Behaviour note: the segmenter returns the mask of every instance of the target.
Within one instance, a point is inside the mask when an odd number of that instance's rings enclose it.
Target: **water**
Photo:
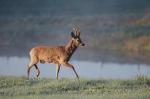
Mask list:
[[[150,66],[145,64],[124,64],[108,62],[106,63],[102,63],[101,61],[97,62],[87,61],[79,61],[73,60],[69,62],[72,64],[73,64],[80,77],[80,78],[91,79],[101,78],[108,79],[126,79],[135,77],[138,75],[143,75],[149,77],[150,77]],[[10,58],[4,57],[0,57],[0,76],[26,76],[27,74],[27,64],[29,63],[29,59],[25,57],[8,57]],[[40,77],[55,78],[55,65],[53,64],[38,64],[38,66],[41,72]],[[60,74],[59,74],[61,78],[75,78],[75,75],[71,69],[63,66],[61,66]],[[33,67],[31,70],[31,77],[36,77],[36,69]]]

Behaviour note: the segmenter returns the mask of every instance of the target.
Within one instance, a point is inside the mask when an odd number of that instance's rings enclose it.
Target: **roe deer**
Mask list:
[[[68,44],[61,46],[37,46],[31,49],[30,54],[30,62],[28,66],[28,79],[29,77],[30,69],[34,66],[36,68],[37,72],[37,77],[39,76],[40,72],[40,71],[37,65],[39,62],[42,63],[51,63],[56,64],[56,79],[58,79],[59,72],[61,64],[62,65],[63,65],[67,67],[72,68],[72,69],[74,72],[77,78],[79,79],[79,77],[73,65],[69,63],[68,62],[73,54],[77,48],[79,46],[83,46],[85,45],[82,41],[80,37],[80,31],[79,27],[75,27],[74,29],[73,27],[73,32],[71,32],[71,38],[69,42],[68,43]]]

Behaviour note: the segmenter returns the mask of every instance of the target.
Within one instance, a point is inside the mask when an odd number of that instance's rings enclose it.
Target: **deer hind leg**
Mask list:
[[[56,79],[58,79],[60,68],[61,65],[60,64],[56,64]]]
[[[72,65],[68,63],[64,63],[63,65],[67,67],[72,68],[77,78],[79,79],[79,77],[73,65]]]
[[[31,59],[30,65],[29,63],[27,71],[28,75],[28,79],[29,77],[31,68],[34,66],[36,66],[34,67],[38,69],[38,73],[39,71],[39,70],[36,64],[38,63],[38,60],[37,60],[32,61]],[[39,77],[39,74],[38,75]]]
[[[37,79],[39,77],[40,71],[37,65],[35,63],[34,65],[37,71]]]
[[[34,64],[30,64],[29,66],[28,64],[27,75],[28,73],[28,78],[29,80],[30,71]]]

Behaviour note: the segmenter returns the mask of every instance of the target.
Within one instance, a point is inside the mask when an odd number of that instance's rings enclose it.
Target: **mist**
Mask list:
[[[122,59],[129,59],[125,57],[130,56],[128,49],[126,51],[125,47],[126,41],[134,37],[138,37],[142,35],[149,36],[150,26],[150,22],[148,21],[150,17],[149,11],[150,9],[150,1],[132,0],[87,0],[53,0],[24,0],[26,1],[20,0],[0,0],[0,44],[1,48],[0,55],[3,56],[15,56],[28,57],[28,54],[31,48],[37,45],[63,45],[67,43],[70,37],[70,34],[74,25],[78,25],[81,30],[81,37],[88,46],[84,48],[80,48],[74,56],[75,59],[90,60],[94,57],[96,61],[100,59],[106,60],[105,59],[114,61],[118,60],[122,61]],[[137,57],[138,55],[142,56],[139,52],[137,56],[137,54],[132,55],[132,57]],[[90,55],[86,54],[90,52]],[[142,59],[138,58],[138,61]],[[144,58],[142,61],[146,59]]]

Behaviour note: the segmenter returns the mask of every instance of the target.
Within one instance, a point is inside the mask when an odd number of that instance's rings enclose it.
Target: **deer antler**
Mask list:
[[[73,30],[76,36],[80,36],[80,29],[76,24],[74,28],[73,26]]]

